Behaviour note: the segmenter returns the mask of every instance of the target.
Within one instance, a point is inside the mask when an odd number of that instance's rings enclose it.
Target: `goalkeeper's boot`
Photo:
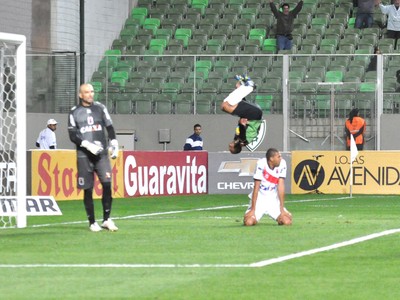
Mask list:
[[[110,231],[117,231],[118,229],[118,228],[113,221],[109,218],[107,220],[103,221],[103,222],[101,227],[105,229],[108,229]]]
[[[94,223],[89,226],[89,229],[93,232],[98,232],[102,230],[102,229],[98,224],[97,222]]]

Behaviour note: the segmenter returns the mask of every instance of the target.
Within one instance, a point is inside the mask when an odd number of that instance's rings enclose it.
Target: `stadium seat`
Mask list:
[[[206,93],[210,93],[214,95],[217,94],[219,94],[221,86],[223,81],[221,78],[214,77],[210,78],[209,76],[209,80],[201,85],[201,86],[198,92],[203,94]],[[217,75],[212,73],[214,72],[209,73],[214,75],[212,76],[216,76]]]
[[[176,114],[191,114],[193,111],[193,94],[191,93],[183,93],[177,95],[173,106],[173,112]]]
[[[272,95],[256,95],[255,98],[254,103],[258,105],[262,110],[264,114],[270,114],[271,112],[272,105],[273,101]]]
[[[141,25],[139,20],[137,19],[128,18],[125,22],[124,25],[124,29],[133,30],[133,32],[137,32]]]
[[[191,29],[179,28],[177,29],[176,29],[174,37],[175,39],[179,39],[183,40],[184,47],[187,47],[189,43],[189,39],[190,39],[192,35],[192,31]]]
[[[213,94],[207,94],[197,94],[194,100],[194,109],[195,114],[209,114],[213,113],[213,101],[215,101]]]
[[[180,91],[180,87],[181,83],[177,82],[164,82],[163,84],[162,82],[160,89],[161,93],[169,93],[178,94]]]
[[[152,100],[153,94],[149,93],[140,93],[135,95],[132,99],[133,107],[133,112],[137,114],[152,114],[153,112],[153,102]]]
[[[205,13],[205,11],[208,5],[208,0],[192,0],[191,3],[191,7],[194,8],[198,9],[200,10],[202,15],[206,14]]]
[[[265,39],[262,46],[262,50],[265,51],[271,51],[272,53],[276,53],[277,49],[277,42],[275,38],[268,38],[266,39]]]
[[[147,17],[148,13],[148,9],[145,7],[134,7],[131,11],[131,17],[137,15],[138,15],[142,16]]]
[[[343,72],[341,71],[328,71],[326,72],[325,81],[328,82],[339,82],[343,81]]]
[[[144,29],[148,29],[152,30],[153,35],[155,35],[157,31],[158,28],[160,27],[161,23],[160,19],[156,18],[146,18],[144,21],[143,27]]]
[[[372,82],[362,82],[360,85],[360,92],[375,92],[376,90],[376,83]]]
[[[259,41],[259,44],[260,46],[263,45],[264,40],[266,37],[266,33],[267,35],[266,29],[254,28],[250,30],[249,35],[249,39],[255,39]]]
[[[119,94],[115,94],[115,97],[114,95],[113,100],[115,104],[115,113],[120,114],[131,114],[132,112],[133,106],[132,108],[131,94],[126,93],[123,93]]]
[[[167,93],[165,94],[156,94],[152,96],[152,99],[154,107],[154,113],[157,114],[171,114],[172,112],[173,107],[174,99],[177,95],[174,93]]]

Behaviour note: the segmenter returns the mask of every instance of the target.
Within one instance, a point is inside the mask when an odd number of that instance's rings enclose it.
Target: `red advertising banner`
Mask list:
[[[124,158],[124,177],[125,197],[163,195],[177,195],[200,194],[207,193],[208,179],[207,171],[208,169],[208,152],[202,151],[165,151],[149,152],[125,151],[123,156]]]
[[[176,195],[203,194],[208,192],[208,151],[159,151],[155,152],[129,151],[121,152],[116,160],[111,160],[112,168],[112,191],[115,198],[158,195]],[[76,150],[54,150],[50,151],[34,150],[31,154],[31,196],[52,196],[57,200],[74,200],[83,198],[83,192],[76,187],[77,174],[76,159]],[[95,175],[94,198],[101,198],[102,190],[100,180]]]
[[[77,162],[75,150],[35,150],[31,152],[31,195],[38,196],[52,196],[57,200],[70,200],[83,199],[83,191],[77,188]],[[111,160],[112,174],[112,189],[113,197],[123,197],[123,174],[122,151],[116,160]],[[101,198],[102,192],[101,184],[97,176],[95,176],[94,191],[93,197],[96,199]]]

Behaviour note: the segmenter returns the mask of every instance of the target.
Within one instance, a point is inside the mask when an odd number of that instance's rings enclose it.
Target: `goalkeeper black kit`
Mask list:
[[[77,151],[77,166],[78,172],[77,185],[79,189],[84,189],[84,204],[88,219],[90,224],[95,223],[93,199],[94,172],[96,172],[102,184],[103,188],[102,205],[103,203],[103,217],[106,221],[110,216],[112,200],[111,187],[111,177],[112,171],[110,161],[108,154],[108,140],[112,140],[117,139],[111,118],[105,106],[98,102],[94,102],[89,106],[77,105],[71,109],[68,119],[68,128],[70,140],[76,145]],[[92,147],[97,147],[98,152],[93,154]],[[92,148],[84,146],[88,143]]]

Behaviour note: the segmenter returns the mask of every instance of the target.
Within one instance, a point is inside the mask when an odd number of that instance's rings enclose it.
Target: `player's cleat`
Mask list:
[[[248,80],[245,82],[245,86],[249,86],[254,88],[255,90],[256,86],[254,82],[255,81],[249,80]]]
[[[94,223],[89,226],[90,231],[94,232],[98,232],[102,230],[102,229],[98,224],[97,222]]]
[[[235,75],[234,78],[235,79],[238,81],[241,81],[242,84],[244,80],[244,78],[240,75]]]
[[[109,218],[103,222],[101,227],[110,231],[117,231],[118,229],[118,228],[113,221]]]

